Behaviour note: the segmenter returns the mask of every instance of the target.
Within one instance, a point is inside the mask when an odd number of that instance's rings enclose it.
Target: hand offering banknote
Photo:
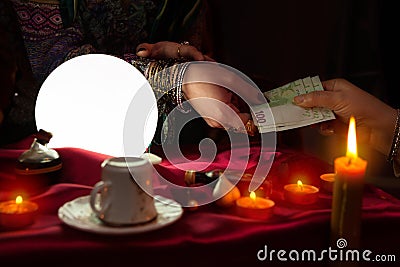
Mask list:
[[[281,131],[305,126],[325,121],[334,119],[335,117],[334,113],[328,109],[319,107],[311,108],[303,108],[293,104],[293,99],[295,96],[319,90],[324,90],[321,82],[318,76],[315,76],[297,80],[263,93],[270,105],[264,104],[251,106],[251,113],[254,124],[260,133],[265,133],[275,131]]]

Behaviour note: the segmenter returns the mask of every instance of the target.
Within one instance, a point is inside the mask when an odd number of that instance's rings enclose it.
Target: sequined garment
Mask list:
[[[199,0],[88,0],[80,0],[78,9],[75,16],[75,21],[78,21],[84,32],[86,42],[92,44],[99,51],[116,55],[121,55],[134,52],[138,44],[144,42],[152,43],[165,40],[180,42],[187,39],[193,45],[205,53],[211,52],[210,47],[209,40],[203,37],[209,36],[209,31],[206,17],[208,16],[206,2]],[[62,5],[69,10],[62,13],[71,15],[67,17],[63,16],[63,21],[69,21],[73,23],[74,19],[70,17],[74,14],[71,5],[72,0],[61,0]]]
[[[15,101],[14,115],[10,114],[9,121],[26,121],[31,125],[30,129],[35,128],[33,112],[34,102],[40,85],[53,70],[68,59],[84,54],[101,52],[118,56],[137,67],[136,61],[132,59],[136,46],[142,42],[154,42],[166,40],[179,42],[183,40],[188,40],[200,50],[204,52],[209,52],[209,45],[205,45],[201,36],[210,33],[204,25],[205,24],[202,0],[187,0],[183,1],[173,0],[54,0],[3,0],[6,2],[11,1],[16,12],[17,21],[15,25],[20,24],[20,29],[14,33],[21,33],[33,75],[37,82],[36,89],[26,90],[25,94],[31,96],[27,98],[22,94]],[[158,100],[159,120],[161,125],[169,111],[176,105],[176,101],[168,96]],[[172,134],[173,127],[169,127],[166,135]],[[16,113],[26,114],[24,118],[15,115]],[[175,140],[164,135],[165,140]],[[2,14],[3,20],[8,14]],[[144,73],[144,69],[139,69]]]
[[[87,0],[86,4],[84,0],[78,11],[78,15],[77,19],[84,29],[86,41],[93,44],[98,51],[106,53],[112,52],[115,55],[122,55],[126,52],[131,52],[135,51],[137,45],[142,42],[148,40],[148,34],[151,26],[151,22],[155,19],[157,8],[153,1],[145,0],[124,1],[106,0]]]

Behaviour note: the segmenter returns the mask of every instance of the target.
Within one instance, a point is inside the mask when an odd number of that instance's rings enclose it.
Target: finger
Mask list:
[[[235,117],[232,117],[229,119],[226,118],[222,121],[217,120],[210,117],[203,117],[206,122],[209,126],[214,128],[237,129],[243,132],[245,132],[245,126],[248,121],[250,118],[250,114],[248,113],[240,113],[235,111],[235,108],[232,107],[236,114]]]
[[[204,55],[204,57],[205,61],[209,61],[216,62],[216,60],[211,57],[207,55]]]
[[[232,103],[228,103],[228,106],[233,109],[236,113],[240,113],[240,110],[233,104]]]
[[[335,86],[337,81],[337,79],[332,79],[330,80],[322,81],[322,86],[323,86],[325,90],[330,91],[334,91]]]
[[[226,130],[244,134],[246,133],[252,136],[254,136],[255,132],[257,131],[255,128],[254,124],[248,125],[248,122],[250,122],[250,118],[251,118],[249,113],[238,113],[237,116],[238,116],[240,120],[235,119],[233,122],[233,123],[228,124],[229,126]]]
[[[329,136],[334,134],[335,132],[334,127],[332,123],[333,122],[323,122],[319,124],[319,133],[325,136]]]
[[[294,104],[295,104],[302,107],[322,107],[330,109],[334,109],[335,105],[337,104],[334,97],[334,93],[331,91],[315,91],[310,93],[297,96],[293,99]]]
[[[326,136],[330,136],[335,134],[341,136],[345,137],[347,135],[348,131],[348,125],[344,123],[338,119],[335,119],[335,120],[324,122],[319,123],[318,126],[318,132],[323,135]]]
[[[250,115],[249,113],[238,113],[238,115],[242,121],[243,125],[247,125],[246,124],[249,120],[251,116]]]
[[[348,124],[343,122],[339,119],[334,119],[336,120],[331,121],[331,127],[332,127],[335,134],[343,137],[347,136],[348,132]]]
[[[234,116],[236,117],[231,117],[230,119],[225,122],[225,127],[226,125],[228,129],[234,129],[239,132],[246,132],[246,125],[250,118],[250,114],[248,113],[238,113]]]
[[[136,49],[136,55],[142,57],[147,57],[151,56],[153,44],[146,43],[142,43],[138,45]]]
[[[319,126],[319,131],[322,135],[329,136],[335,134],[341,136],[347,136],[348,130],[348,125],[345,123],[344,123],[339,119],[329,121],[320,123]]]
[[[208,125],[209,126],[213,128],[224,128],[218,121],[210,118],[205,117],[204,119],[205,121]]]
[[[177,58],[187,58],[198,61],[203,61],[205,60],[205,56],[193,46],[186,44],[178,44],[176,51]]]

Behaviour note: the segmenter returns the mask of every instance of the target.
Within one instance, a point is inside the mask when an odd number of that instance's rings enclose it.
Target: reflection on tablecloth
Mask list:
[[[133,236],[111,237],[100,236],[73,229],[62,223],[57,216],[58,208],[67,202],[81,196],[88,195],[92,187],[101,177],[100,163],[109,156],[73,148],[59,148],[58,151],[63,161],[63,169],[58,182],[46,188],[40,193],[30,198],[39,204],[39,214],[34,224],[27,228],[15,231],[0,230],[0,258],[3,263],[12,262],[47,265],[55,264],[68,265],[81,263],[82,266],[93,262],[94,257],[101,267],[112,263],[108,255],[117,255],[123,258],[145,259],[152,256],[159,265],[170,266],[186,264],[193,266],[203,266],[211,263],[223,266],[242,266],[246,264],[260,264],[256,257],[256,252],[266,245],[273,249],[327,249],[330,243],[329,230],[331,195],[321,192],[317,203],[310,206],[294,206],[285,202],[282,197],[283,184],[292,182],[300,177],[307,183],[318,186],[320,174],[332,171],[332,166],[311,156],[287,149],[278,149],[270,172],[267,178],[272,182],[273,190],[271,197],[276,203],[274,216],[267,221],[257,221],[237,216],[233,208],[223,208],[212,203],[192,209],[185,209],[182,218],[168,227],[152,232]],[[363,248],[395,254],[395,245],[399,238],[400,212],[400,201],[372,185],[366,185],[363,206],[363,217],[362,240]],[[17,157],[31,144],[27,141],[19,146],[0,149],[0,200],[8,199],[13,192],[7,192],[6,184],[13,179],[13,165]],[[168,161],[164,160],[156,167],[158,172],[175,184],[184,185],[184,171],[174,166]],[[225,168],[230,150],[221,150],[207,170]],[[173,199],[173,193],[168,186],[158,183],[155,187],[154,193]],[[250,150],[250,160],[246,172],[250,173],[254,170],[258,147],[252,143]],[[184,169],[197,167],[186,164]],[[44,262],[43,255],[44,251],[48,252]]]

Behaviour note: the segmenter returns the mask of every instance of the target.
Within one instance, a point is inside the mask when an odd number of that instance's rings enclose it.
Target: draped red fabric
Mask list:
[[[212,203],[195,208],[185,208],[182,217],[172,224],[160,229],[144,233],[124,235],[101,235],[74,229],[63,223],[57,216],[58,209],[64,204],[78,197],[88,195],[93,185],[100,180],[101,170],[100,163],[110,156],[74,148],[58,148],[57,151],[62,159],[63,165],[62,171],[56,181],[31,197],[39,206],[39,212],[34,223],[26,228],[14,230],[0,228],[0,259],[2,266],[29,266],[33,264],[37,266],[102,266],[119,265],[123,263],[127,266],[142,264],[153,266],[289,266],[329,266],[330,262],[279,261],[277,257],[260,261],[256,254],[281,250],[327,250],[332,245],[329,235],[331,203],[332,195],[320,191],[318,202],[309,206],[294,206],[283,200],[282,193],[283,185],[292,182],[299,174],[306,178],[308,184],[319,186],[319,174],[332,171],[332,165],[297,151],[278,148],[268,177],[272,184],[272,198],[276,204],[273,217],[265,221],[260,221],[239,217],[233,208],[224,208]],[[400,200],[372,185],[366,185],[362,208],[363,212],[361,245],[363,250],[368,249],[374,254],[396,254],[399,259],[398,247],[400,218]],[[33,138],[28,138],[20,142],[0,149],[0,201],[8,200],[14,193],[9,185],[15,177],[14,171],[15,161],[22,152],[29,148]],[[183,175],[186,168],[198,168],[201,163],[172,163],[164,158],[156,168],[159,175],[178,185],[184,185]],[[222,148],[207,169],[220,169],[226,166],[231,150]],[[259,156],[259,146],[251,143],[246,172],[253,172]],[[155,193],[167,197],[173,198],[173,192],[155,180],[154,187]],[[188,149],[194,154],[195,149]]]

